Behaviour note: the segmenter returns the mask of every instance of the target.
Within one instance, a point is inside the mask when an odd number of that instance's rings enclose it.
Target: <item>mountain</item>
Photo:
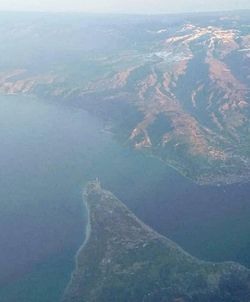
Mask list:
[[[225,184],[249,181],[250,175],[250,112],[249,108],[250,94],[250,42],[249,11],[236,13],[201,14],[173,16],[154,16],[150,17],[138,16],[121,17],[107,16],[96,17],[87,15],[42,15],[21,17],[14,23],[11,16],[2,18],[2,27],[0,31],[0,40],[4,60],[0,60],[0,87],[2,92],[10,94],[17,93],[41,95],[47,99],[81,107],[101,117],[119,141],[158,158],[199,184]]]
[[[174,243],[156,232],[144,224],[124,205],[111,193],[102,189],[98,182],[91,182],[87,185],[84,198],[88,210],[89,218],[88,231],[85,243],[79,251],[77,256],[76,267],[64,296],[63,302],[108,302],[112,301],[121,302],[139,302],[143,301],[154,302],[241,302],[248,302],[250,298],[250,271],[235,263],[223,263],[217,264],[200,261],[191,256]]]

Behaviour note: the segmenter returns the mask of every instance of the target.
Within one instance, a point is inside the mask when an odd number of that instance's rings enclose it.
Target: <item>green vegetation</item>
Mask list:
[[[175,301],[192,302],[221,302],[225,301],[240,302],[248,302],[250,293],[249,285],[250,277],[249,271],[236,263],[224,263],[218,264],[203,262],[192,257],[171,241],[155,232],[141,222],[113,195],[109,192],[102,190],[98,182],[93,182],[88,184],[84,198],[89,210],[90,236],[85,244],[78,253],[75,272],[65,294],[63,302],[109,302],[114,300],[118,302],[159,301],[171,302]]]

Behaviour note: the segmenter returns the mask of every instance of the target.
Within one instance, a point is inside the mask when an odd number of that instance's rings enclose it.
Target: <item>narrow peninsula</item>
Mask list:
[[[63,298],[63,302],[250,302],[250,271],[239,264],[231,262],[221,263],[212,263],[199,260],[191,256],[176,244],[153,230],[142,222],[120,201],[111,193],[102,189],[98,182],[90,182],[86,187],[84,198],[89,214],[89,227],[87,239],[77,255],[75,270]]]

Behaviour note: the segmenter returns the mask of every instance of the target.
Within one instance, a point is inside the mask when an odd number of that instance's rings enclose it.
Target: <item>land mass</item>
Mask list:
[[[250,85],[250,40],[249,11],[246,12],[165,16],[115,18],[106,16],[97,19],[83,15],[71,16],[63,16],[37,15],[13,20],[11,16],[3,16],[0,33],[0,42],[2,49],[2,59],[0,59],[0,89],[3,93],[33,95],[40,96],[46,99],[81,107],[104,120],[106,128],[110,130],[121,144],[127,144],[168,164],[185,176],[200,184],[227,184],[247,182],[250,180]]]
[[[64,296],[63,302],[108,302],[112,301],[121,302],[140,302],[144,301],[153,302],[244,302],[250,302],[250,271],[237,263],[212,263],[199,260],[190,255],[169,239],[159,234],[143,223],[120,201],[111,193],[102,189],[98,182],[89,182],[84,193],[84,201],[87,207],[89,216],[88,230],[86,240],[77,255],[76,267]]]

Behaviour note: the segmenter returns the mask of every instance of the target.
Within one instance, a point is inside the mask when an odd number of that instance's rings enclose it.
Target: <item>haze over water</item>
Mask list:
[[[102,131],[103,125],[97,120],[82,110],[49,104],[41,100],[24,97],[10,96],[1,96],[0,101],[0,238],[1,245],[0,258],[0,302],[58,302],[61,294],[69,279],[74,265],[73,260],[74,255],[84,239],[85,218],[81,192],[86,181],[99,177],[104,187],[111,190],[133,210],[142,219],[163,234],[176,241],[193,254],[205,259],[218,261],[225,260],[236,260],[250,267],[249,251],[250,243],[248,234],[250,230],[249,216],[250,212],[249,197],[250,189],[249,185],[236,185],[228,187],[199,187],[155,159],[147,157],[115,142],[110,133]]]

